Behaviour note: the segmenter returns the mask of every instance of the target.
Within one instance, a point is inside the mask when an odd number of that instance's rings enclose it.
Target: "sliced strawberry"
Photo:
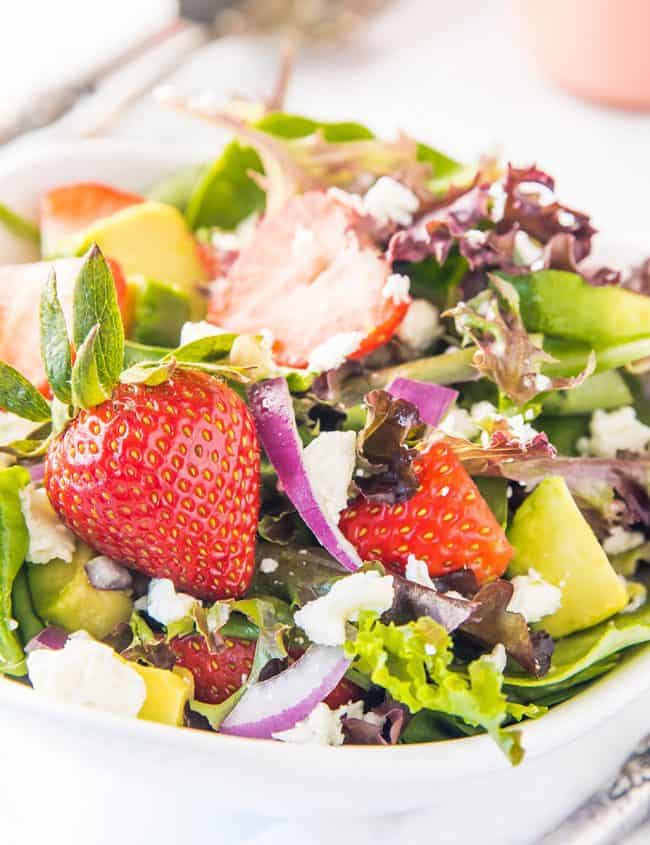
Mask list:
[[[101,183],[87,182],[80,182],[59,187],[51,190],[42,197],[40,205],[40,220],[43,255],[50,255],[57,249],[57,245],[66,237],[80,232],[99,219],[109,216],[125,208],[144,201],[143,197]]]
[[[278,214],[264,219],[249,242],[244,247],[225,278],[214,284],[209,317],[214,323],[235,331],[255,332],[268,327],[275,338],[274,353],[279,363],[296,367],[306,367],[311,352],[338,334],[358,333],[360,344],[351,357],[367,353],[390,338],[406,313],[408,303],[397,303],[382,293],[391,269],[367,234],[362,231],[356,212],[323,192],[311,192],[295,198]]]
[[[42,290],[53,266],[56,272],[58,293],[70,331],[74,284],[83,263],[83,258],[59,259],[53,262],[41,262],[0,267],[0,359],[13,366],[40,388],[45,387],[45,374],[40,353],[39,303]],[[127,289],[124,277],[117,262],[109,261],[112,270],[121,311],[124,315],[127,310]]]
[[[403,573],[410,554],[425,562],[433,578],[464,567],[472,568],[480,583],[499,576],[505,571],[512,556],[512,549],[505,534],[472,480],[452,450],[443,441],[432,445],[429,451],[414,461],[413,468],[420,481],[420,486],[414,496],[404,503],[393,505],[372,503],[359,496],[341,515],[340,528],[364,560],[377,560],[399,573]]]
[[[361,700],[363,697],[363,690],[351,681],[344,677],[334,689],[324,700],[329,707],[334,710],[346,704]]]
[[[256,646],[256,642],[232,638],[226,639],[224,649],[215,654],[210,652],[202,635],[190,635],[180,638],[176,637],[170,641],[170,646],[177,659],[177,664],[189,670],[194,678],[196,700],[218,705],[240,688],[250,673]]]

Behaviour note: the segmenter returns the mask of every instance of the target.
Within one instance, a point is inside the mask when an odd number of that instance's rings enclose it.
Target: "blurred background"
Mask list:
[[[402,128],[461,158],[469,160],[494,151],[518,163],[535,161],[555,175],[562,199],[592,213],[597,225],[615,237],[643,234],[650,230],[645,194],[650,187],[650,52],[646,46],[650,27],[650,3],[645,0],[384,0],[184,0],[183,13],[209,21],[209,26],[179,22],[179,4],[173,0],[25,0],[17,4],[4,1],[0,38],[3,96],[0,105],[0,136],[6,140],[20,128],[49,120],[82,89],[91,92],[56,124],[0,145],[0,161],[18,147],[87,135],[108,135],[197,149],[197,158],[217,149],[220,141],[215,131],[163,110],[146,91],[163,80],[190,94],[211,90],[222,100],[233,94],[268,95],[279,67],[281,38],[289,33],[299,45],[286,103],[290,110],[333,119],[357,119],[388,135]]]

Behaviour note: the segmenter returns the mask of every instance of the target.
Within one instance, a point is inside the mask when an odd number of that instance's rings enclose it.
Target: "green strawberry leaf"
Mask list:
[[[166,355],[165,359],[174,358],[177,362],[198,363],[209,363],[221,360],[227,356],[238,336],[236,333],[225,333],[207,336],[190,342],[179,347]]]
[[[41,296],[40,305],[41,354],[44,364],[47,377],[54,394],[60,401],[68,404],[71,400],[71,389],[70,385],[72,370],[70,343],[66,326],[65,317],[58,297],[56,275],[53,267]]]
[[[126,369],[139,362],[147,362],[158,361],[174,350],[168,348],[152,346],[138,343],[131,340],[126,340],[124,346],[124,360],[123,365]]]
[[[51,416],[50,406],[36,388],[20,373],[8,364],[0,361],[0,408],[7,411],[14,413],[24,419],[40,422],[46,422],[50,420]]]
[[[39,228],[35,224],[19,215],[0,202],[0,225],[3,225],[9,232],[18,237],[40,244],[41,237]]]
[[[118,383],[124,360],[124,330],[118,305],[113,275],[99,248],[95,244],[88,252],[75,286],[73,304],[73,339],[77,351],[81,349],[93,328],[97,326],[96,338],[92,344],[94,357],[93,368],[96,373],[96,381],[103,389],[104,399],[110,394],[114,386]],[[96,390],[91,389],[90,393],[98,394]],[[77,390],[79,395],[80,386],[77,382]]]
[[[106,390],[100,379],[98,365],[98,347],[101,329],[99,324],[95,324],[91,329],[86,338],[77,351],[77,357],[72,370],[71,383],[72,404],[78,408],[90,408],[100,404],[110,397],[110,391]]]
[[[34,439],[16,440],[6,446],[0,447],[0,452],[11,454],[18,458],[26,459],[29,458],[36,458],[45,455],[48,449],[51,439],[49,436],[42,439]]]
[[[121,373],[120,380],[121,384],[143,384],[149,386],[157,386],[167,381],[177,363],[173,361],[149,362],[143,362],[135,364]]]

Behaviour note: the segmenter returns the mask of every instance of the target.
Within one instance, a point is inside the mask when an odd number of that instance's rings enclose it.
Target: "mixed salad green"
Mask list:
[[[0,205],[0,224],[41,246],[39,262],[0,266],[0,672],[52,698],[162,723],[287,742],[386,745],[435,741],[487,732],[515,765],[524,756],[516,723],[540,717],[616,667],[630,648],[650,641],[647,564],[650,550],[650,261],[622,271],[596,265],[590,251],[595,230],[588,216],[557,201],[552,178],[536,166],[504,169],[494,160],[469,167],[404,134],[386,142],[358,122],[327,123],[242,102],[222,106],[207,95],[189,99],[163,89],[162,102],[234,134],[216,161],[179,170],[141,196],[97,182],[62,185],[41,197],[38,226]]]

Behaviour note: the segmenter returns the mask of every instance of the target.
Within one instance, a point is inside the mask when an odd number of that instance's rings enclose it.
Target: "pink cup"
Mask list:
[[[548,75],[560,85],[573,93],[591,100],[630,109],[650,109],[650,0],[513,0],[525,35],[537,60]]]

